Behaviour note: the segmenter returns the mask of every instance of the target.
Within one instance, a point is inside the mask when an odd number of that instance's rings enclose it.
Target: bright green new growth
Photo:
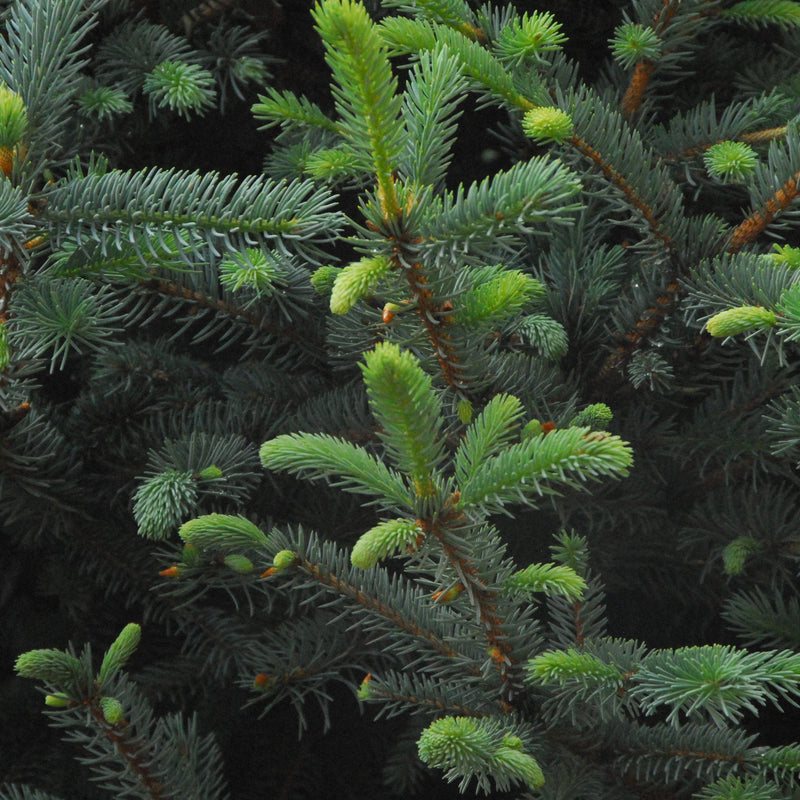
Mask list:
[[[444,717],[428,725],[418,741],[418,751],[421,760],[430,766],[445,770],[445,778],[449,781],[460,779],[459,789],[463,792],[473,778],[477,779],[478,788],[489,791],[491,777],[498,789],[505,790],[515,783],[522,783],[532,790],[539,788],[545,781],[541,768],[534,758],[522,750],[522,741],[518,737],[504,733],[498,724],[485,720],[462,717]],[[484,769],[475,769],[475,763],[484,763]]]
[[[45,705],[54,708],[65,708],[71,706],[74,701],[70,699],[67,695],[62,692],[58,692],[54,694],[47,694],[45,697]]]
[[[277,573],[282,571],[293,565],[297,560],[297,554],[290,550],[282,550],[277,552],[273,558],[273,567]]]
[[[510,395],[500,394],[491,399],[468,428],[454,455],[455,474],[460,484],[465,484],[473,472],[488,458],[494,456],[518,437],[525,410],[518,398]]]
[[[351,553],[351,563],[355,566],[365,570],[374,566],[380,560],[392,555],[402,548],[412,545],[416,539],[425,534],[414,521],[406,519],[396,519],[382,522],[360,536]]]
[[[568,566],[549,563],[535,563],[511,575],[506,581],[504,586],[511,590],[523,592],[543,592],[548,595],[562,595],[570,600],[579,600],[586,588],[586,581],[572,569]]]
[[[595,429],[604,430],[608,428],[614,416],[612,410],[604,403],[594,403],[581,410],[573,419],[571,424],[575,426],[587,425]]]
[[[120,701],[112,697],[102,697],[99,701],[100,708],[106,721],[113,725],[120,723],[124,718],[124,710]]]
[[[391,262],[381,256],[364,258],[347,266],[337,274],[333,283],[330,300],[330,310],[336,314],[343,314],[350,310],[358,300],[370,294],[377,286],[379,282],[391,269]]]
[[[182,525],[179,530],[179,536],[185,542],[201,549],[214,548],[233,550],[240,548],[251,548],[264,545],[267,541],[266,535],[254,524],[242,516],[237,516],[214,513],[190,520]]]
[[[560,143],[569,138],[573,132],[573,122],[570,115],[558,108],[550,106],[541,106],[526,111],[522,121],[522,125],[524,133],[535,141],[543,143],[547,142]]]
[[[409,491],[400,473],[390,469],[382,462],[360,447],[328,435],[299,433],[282,435],[262,443],[260,450],[260,461],[266,469],[282,470],[314,480],[336,475],[334,483],[349,491],[378,497],[400,508],[406,507],[410,501]]]
[[[777,323],[781,333],[786,341],[797,341],[800,337],[800,284],[795,283],[784,290],[777,305]],[[795,268],[792,264],[786,265]]]
[[[704,156],[704,162],[709,175],[728,183],[740,183],[754,175],[758,161],[758,156],[751,146],[743,142],[731,141],[715,143],[706,152]]]
[[[241,254],[236,254],[222,260],[219,267],[221,284],[235,292],[245,287],[254,290],[256,294],[268,297],[275,291],[275,280],[280,275],[276,265],[264,251],[253,248],[248,248]]]
[[[616,666],[605,663],[596,656],[571,649],[567,651],[549,651],[541,654],[530,660],[526,667],[528,678],[534,682],[544,684],[557,683],[561,684],[571,680],[578,680],[596,683],[606,683],[617,684],[621,682],[624,676]]]
[[[588,428],[569,428],[553,431],[542,437],[535,437],[507,447],[497,455],[480,463],[461,487],[460,507],[480,506],[500,512],[510,497],[521,503],[534,504],[544,495],[556,491],[548,485],[552,481],[577,488],[584,482],[607,476],[625,476],[634,458],[629,447],[616,436],[591,432]]]
[[[396,92],[396,81],[389,62],[386,49],[363,5],[353,0],[326,0],[316,5],[313,14],[326,51],[326,58],[333,76],[336,107],[341,119],[341,131],[350,147],[371,161],[377,180],[381,207],[386,219],[396,219],[400,214],[393,177],[401,147],[400,99]]]
[[[494,43],[494,49],[499,57],[512,63],[521,63],[528,60],[546,63],[543,54],[560,50],[567,40],[566,36],[561,32],[561,25],[550,12],[534,12],[531,14],[523,13],[522,17],[503,29],[500,35]]]
[[[27,112],[22,97],[8,88],[4,84],[0,84],[0,148],[11,148],[20,144],[27,131],[28,121]]]
[[[725,310],[714,315],[706,324],[706,329],[713,337],[722,338],[732,336],[742,333],[747,333],[770,328],[776,324],[777,318],[775,312],[759,306],[743,306]]]
[[[223,557],[223,563],[234,572],[241,575],[245,575],[251,573],[254,569],[253,562],[248,558],[240,554],[228,554]]]
[[[769,254],[774,264],[784,264],[794,269],[800,269],[800,248],[787,245],[781,245],[775,244],[773,247],[773,252]]]
[[[460,298],[456,318],[463,325],[474,325],[486,322],[498,325],[515,316],[527,305],[538,301],[545,295],[546,289],[540,281],[517,270],[509,270],[491,267],[476,270],[473,279],[473,287]]]
[[[18,656],[15,663],[15,671],[22,677],[37,679],[46,683],[69,690],[74,690],[83,673],[83,668],[81,662],[71,654],[52,649],[40,649],[29,651]]]
[[[324,295],[330,295],[337,276],[341,273],[343,268],[327,265],[318,268],[311,276],[311,284],[318,293]]]
[[[339,130],[336,123],[332,122],[318,106],[312,103],[305,98],[295,96],[290,92],[281,92],[271,87],[266,87],[267,94],[258,96],[259,102],[252,106],[252,111],[255,118],[265,122],[262,129],[277,125],[285,127],[300,124],[335,131]]]
[[[447,457],[442,431],[441,405],[429,378],[411,353],[384,342],[366,354],[362,369],[370,403],[388,456],[400,472],[394,472],[361,448],[322,434],[285,434],[262,444],[260,452],[262,464],[269,469],[287,470],[314,479],[334,474],[346,489],[380,497],[386,506],[419,512],[419,502],[442,495],[447,481],[439,468]],[[518,398],[500,395],[492,399],[467,429],[452,458],[459,485],[458,510],[470,513],[480,510],[503,511],[509,502],[532,504],[555,491],[554,483],[579,488],[584,482],[610,476],[624,476],[633,461],[629,446],[616,436],[574,427],[518,441],[522,411]],[[414,495],[399,475],[407,475]]]
[[[738,537],[725,547],[722,554],[724,569],[728,575],[738,575],[743,572],[749,555],[761,549],[761,545],[753,537]]]
[[[125,626],[116,639],[105,653],[98,675],[98,684],[101,685],[122,669],[135,651],[141,638],[141,626],[135,623],[130,623]]]
[[[662,43],[656,31],[652,28],[635,23],[627,23],[617,28],[611,41],[611,50],[616,61],[624,68],[629,69],[641,60],[656,61],[661,56],[662,48]]]
[[[221,469],[213,464],[201,470],[197,474],[197,478],[200,480],[216,480],[223,477],[223,473]]]
[[[431,496],[437,488],[434,476],[434,469],[444,457],[444,444],[441,437],[441,406],[432,387],[430,376],[422,370],[418,362],[410,352],[400,350],[395,344],[383,343],[367,354],[362,369],[364,380],[373,410],[381,430],[380,434],[389,455],[401,472],[409,476],[418,497]]]

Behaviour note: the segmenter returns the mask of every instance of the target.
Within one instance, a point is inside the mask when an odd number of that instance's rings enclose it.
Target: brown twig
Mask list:
[[[726,249],[727,253],[736,253],[744,246],[757,238],[772,222],[778,215],[800,196],[800,170],[778,189],[772,197],[767,200],[762,208],[754,211],[735,229],[729,241]]]

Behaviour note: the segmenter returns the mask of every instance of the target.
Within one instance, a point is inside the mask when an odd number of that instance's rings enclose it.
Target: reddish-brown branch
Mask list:
[[[622,111],[628,118],[637,111],[640,106],[655,66],[654,62],[647,60],[641,60],[636,64],[622,101]],[[664,0],[662,7],[654,17],[652,27],[656,30],[662,31],[666,28],[676,13],[679,3],[675,0]]]
[[[621,104],[622,110],[626,117],[632,116],[638,109],[641,104],[647,86],[654,70],[655,64],[651,61],[647,60],[643,60],[636,63],[634,70],[632,74]]]
[[[146,764],[146,758],[142,750],[130,741],[128,735],[128,724],[125,720],[113,724],[108,722],[98,704],[93,700],[89,706],[91,715],[114,747],[136,775],[154,800],[160,800],[167,797],[163,784],[152,775]]]
[[[8,318],[9,310],[9,299],[14,286],[22,274],[22,268],[17,258],[13,256],[0,259],[0,324],[5,324]]]
[[[386,605],[379,599],[368,594],[339,577],[333,573],[323,569],[318,565],[306,559],[299,561],[299,566],[316,580],[365,607],[371,609],[392,622],[402,629],[425,640],[438,651],[449,658],[457,658],[459,654],[431,631],[422,628],[402,614]]]
[[[601,378],[606,379],[626,364],[634,353],[641,348],[644,344],[660,327],[668,313],[677,301],[679,293],[679,285],[677,281],[672,281],[656,299],[655,303],[643,312],[632,329],[626,333],[617,347],[607,358],[601,370]]]
[[[736,140],[750,144],[758,144],[783,138],[785,137],[788,131],[788,126],[784,125],[778,127],[751,132],[740,135]]]
[[[751,213],[734,231],[726,249],[727,253],[736,253],[745,245],[755,240],[774,220],[780,212],[784,210],[800,196],[800,170],[780,187],[772,197],[768,199],[762,208]]]
[[[581,613],[583,606],[583,602],[575,601],[572,606],[575,625],[576,643],[581,647],[584,643],[585,639],[583,619]]]
[[[295,342],[308,348],[313,343],[310,339],[307,327],[300,332],[293,327],[283,327],[270,322],[266,317],[248,312],[239,307],[219,298],[215,298],[167,280],[154,278],[140,283],[146,289],[160,294],[179,298],[194,304],[194,311],[202,308],[210,309],[223,314],[232,319],[240,319],[255,329],[271,334],[277,338]]]
[[[432,292],[427,286],[427,279],[419,262],[406,262],[399,253],[395,258],[396,265],[404,271],[415,303],[415,308],[429,339],[446,383],[456,394],[464,394],[466,383],[463,371],[447,330],[453,316],[447,312],[452,311],[452,307],[448,308],[443,304],[438,306],[433,300]]]
[[[514,691],[513,680],[516,664],[513,658],[511,647],[504,633],[504,625],[496,607],[494,594],[480,578],[476,568],[467,558],[448,542],[445,533],[448,523],[460,522],[463,518],[452,513],[440,515],[436,521],[417,520],[420,527],[439,541],[448,559],[465,587],[475,606],[480,624],[487,641],[489,655],[496,664],[504,689],[500,704],[503,712],[510,712],[513,708],[508,698],[513,697]]]
[[[619,171],[589,144],[575,134],[570,139],[571,144],[580,152],[588,158],[599,168],[609,181],[621,191],[632,205],[637,209],[650,227],[656,237],[663,242],[671,251],[675,247],[672,239],[663,229],[656,214],[644,199]]]
[[[675,15],[680,4],[680,0],[663,0],[662,7],[653,19],[653,27],[657,30],[663,30],[669,23]]]
[[[143,286],[160,294],[176,297],[192,302],[198,308],[207,308],[224,313],[232,318],[240,318],[247,321],[251,325],[255,327],[261,327],[261,320],[258,316],[247,313],[221,299],[212,298],[201,292],[193,290],[170,281],[158,279],[152,279],[142,282]]]

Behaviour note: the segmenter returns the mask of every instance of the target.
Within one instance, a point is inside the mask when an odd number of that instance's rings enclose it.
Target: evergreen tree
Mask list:
[[[800,602],[796,585],[800,410],[795,343],[800,337],[800,137],[800,5],[784,0],[632,0],[607,19],[464,0],[320,0],[309,10],[330,83],[330,99],[310,97],[269,78],[280,66],[250,5],[16,0],[6,10],[0,54],[0,228],[2,239],[0,505],[8,564],[3,594],[9,730],[0,764],[2,800],[124,796],[151,798],[432,796],[435,791],[529,798],[793,798],[800,773],[800,745],[790,723],[800,692]],[[274,139],[261,173],[243,176],[161,163],[136,166],[148,140],[174,136],[194,119],[231,120],[245,104]],[[572,49],[567,21],[606,41],[600,70]],[[59,741],[47,739],[34,712],[41,702],[22,678],[35,678]],[[464,139],[483,148],[484,170],[460,162]],[[356,740],[338,748],[321,733],[350,726]],[[477,127],[491,119],[492,144]]]

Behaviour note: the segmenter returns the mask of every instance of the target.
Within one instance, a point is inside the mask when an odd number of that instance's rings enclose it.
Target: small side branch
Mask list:
[[[90,705],[90,715],[112,744],[114,749],[123,758],[130,768],[138,777],[142,785],[147,791],[152,800],[161,800],[167,797],[163,784],[152,775],[146,764],[146,754],[142,752],[142,748],[131,742],[128,733],[128,723],[124,720],[113,724],[108,722],[94,698]]]
[[[608,379],[626,365],[636,351],[640,350],[649,339],[660,327],[669,312],[675,305],[678,299],[680,287],[678,281],[672,281],[656,299],[655,303],[643,311],[633,328],[625,334],[620,343],[604,362],[600,374],[601,379]]]
[[[401,694],[390,690],[384,686],[377,686],[370,685],[370,699],[381,699],[389,703],[394,703],[417,708],[424,708],[439,713],[455,714],[478,718],[484,718],[485,714],[465,706],[454,704],[448,704],[438,700],[409,694]]]
[[[207,309],[224,315],[233,320],[241,320],[255,330],[272,335],[279,339],[291,341],[306,349],[316,344],[308,339],[307,329],[300,333],[293,327],[283,327],[270,322],[268,317],[248,312],[243,309],[220,298],[214,298],[171,281],[155,278],[139,282],[144,288],[162,295],[170,296],[194,305],[198,309]]]
[[[461,655],[433,632],[422,628],[415,622],[384,603],[331,572],[306,559],[302,559],[297,565],[320,583],[389,620],[405,631],[428,642],[433,648],[448,658],[457,658]]]
[[[727,253],[736,253],[745,245],[755,240],[774,220],[785,209],[800,196],[800,170],[794,176],[785,182],[765,204],[762,208],[751,213],[734,231],[726,249]]]
[[[576,149],[592,161],[599,168],[609,181],[619,189],[643,217],[656,237],[672,252],[675,247],[673,240],[666,232],[662,226],[657,215],[644,199],[620,172],[589,144],[577,135],[573,135],[569,141]]]

